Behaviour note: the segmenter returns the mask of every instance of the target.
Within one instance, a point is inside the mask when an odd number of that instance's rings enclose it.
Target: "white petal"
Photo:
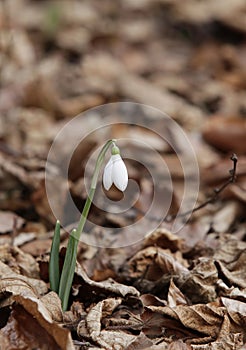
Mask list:
[[[104,169],[103,178],[103,185],[106,190],[109,190],[113,183],[112,176],[113,165],[112,156],[106,165]]]
[[[113,182],[118,189],[122,191],[123,191],[126,189],[128,182],[128,174],[127,169],[120,155],[116,154],[118,155],[113,155],[111,158],[113,163],[112,176],[112,178]]]

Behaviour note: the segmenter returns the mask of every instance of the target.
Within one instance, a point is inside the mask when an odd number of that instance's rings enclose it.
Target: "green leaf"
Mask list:
[[[59,257],[60,237],[60,222],[57,220],[56,224],[53,238],[52,243],[50,256],[49,267],[49,274],[50,286],[51,290],[56,292],[58,294],[60,276],[59,265]]]
[[[76,229],[74,229],[71,233],[69,239],[67,248],[64,262],[60,281],[59,288],[59,292],[58,294],[62,302],[62,306],[64,312],[67,310],[70,292],[72,285],[75,270],[77,254],[78,239],[74,238],[74,235],[76,235]]]

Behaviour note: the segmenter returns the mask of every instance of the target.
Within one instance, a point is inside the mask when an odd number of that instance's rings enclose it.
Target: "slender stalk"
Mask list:
[[[106,142],[106,143],[100,152],[97,159],[94,173],[92,179],[90,190],[85,204],[81,215],[77,230],[76,231],[76,238],[79,240],[90,209],[90,207],[92,203],[96,188],[98,178],[100,170],[104,160],[105,156],[106,153],[110,146],[115,143],[114,139]]]
[[[103,147],[99,154],[96,162],[95,169],[92,179],[90,190],[79,221],[77,229],[74,229],[70,235],[63,267],[59,287],[59,296],[62,302],[62,307],[64,311],[67,309],[70,291],[72,286],[73,278],[75,270],[77,253],[78,242],[80,238],[82,232],[90,209],[92,203],[96,188],[99,173],[105,157],[105,155],[110,146],[115,143],[115,140],[109,140]]]
[[[50,288],[57,293],[59,288],[60,273],[59,268],[59,256],[60,236],[60,222],[57,220],[56,224],[53,238],[52,243],[50,256],[49,267],[49,272]]]

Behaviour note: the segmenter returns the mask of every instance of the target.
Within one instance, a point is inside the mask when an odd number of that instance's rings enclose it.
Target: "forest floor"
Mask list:
[[[191,349],[246,349],[246,138],[246,5],[244,0],[225,1],[117,0],[64,1],[5,0],[0,3],[0,285],[0,350],[49,349],[120,349],[134,350]],[[76,270],[67,311],[63,312],[58,295],[50,290],[48,271],[49,256],[56,218],[62,221],[60,263],[62,268],[69,233],[78,217],[68,209],[68,200],[72,199],[78,211],[82,210],[86,197],[88,180],[91,176],[94,152],[109,138],[117,138],[129,173],[129,186],[123,197],[114,187],[107,193],[99,186],[89,216],[89,221],[79,245]],[[80,114],[79,122],[60,140],[56,135]],[[54,160],[46,161],[54,139],[59,150]],[[182,138],[184,131],[189,140],[188,154],[196,158],[186,161],[187,149]],[[65,163],[69,155],[68,170],[64,177]],[[161,111],[169,114],[168,123],[162,116]],[[108,114],[111,125],[105,129]],[[118,213],[129,201],[130,207]],[[151,180],[151,170],[156,181]]]

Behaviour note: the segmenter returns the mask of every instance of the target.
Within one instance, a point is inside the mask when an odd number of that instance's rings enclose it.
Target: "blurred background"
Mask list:
[[[68,349],[77,348],[132,349],[245,349],[246,234],[245,216],[246,184],[246,0],[0,0],[0,306],[1,310],[0,331],[0,349]],[[76,217],[71,217],[68,207],[70,198],[80,212],[86,199],[96,154],[108,138],[117,138],[129,173],[129,185],[124,195],[113,187],[108,193],[99,185],[78,250],[76,272],[70,299],[71,310],[62,315],[58,297],[48,291],[48,262],[56,218],[52,212],[55,205],[58,220],[67,215],[61,233],[61,248],[66,245]],[[192,213],[189,222],[186,216],[179,216],[182,227],[177,233],[172,228],[184,199],[197,198],[198,210]],[[58,155],[46,163],[48,153],[58,132],[77,115],[81,116],[80,123],[57,142]],[[183,169],[178,154],[194,149],[198,161],[188,163],[188,169]],[[67,175],[61,171],[76,139],[82,140],[72,153]],[[173,123],[185,131],[193,147],[186,147]],[[195,186],[197,164],[200,187],[185,192],[185,179]],[[111,128],[96,130],[110,114],[115,120]],[[45,173],[48,177],[54,205],[52,209],[46,192]],[[112,102],[133,102],[118,109]],[[75,347],[66,345],[66,340],[72,335]],[[160,112],[166,112],[171,119],[166,123]],[[237,153],[238,163],[232,162],[231,153]],[[60,252],[60,268],[65,252],[63,247]],[[156,179],[154,183],[150,173],[153,168]],[[192,209],[187,203],[182,212]],[[126,210],[116,211],[130,203]],[[147,128],[136,126],[141,121]],[[236,168],[236,182],[233,170],[233,164]],[[160,138],[164,130],[166,138]],[[128,124],[122,123],[124,116]]]
[[[111,102],[129,101],[147,104],[167,113],[182,126],[189,135],[196,150],[201,172],[201,187],[200,200],[205,198],[208,190],[228,178],[228,171],[231,167],[230,154],[235,151],[240,157],[238,172],[240,186],[232,186],[225,196],[233,217],[224,230],[228,229],[240,214],[245,202],[246,164],[245,152],[246,147],[246,5],[244,0],[225,1],[217,0],[187,0],[182,2],[174,0],[59,0],[2,0],[0,6],[0,209],[17,214],[32,224],[30,230],[43,231],[53,226],[54,220],[45,196],[44,176],[45,162],[51,144],[58,131],[68,120],[90,108]],[[70,183],[74,200],[82,206],[85,196],[82,189],[83,165],[79,172],[77,165],[83,164],[93,147],[100,144],[100,139],[92,138],[83,144],[83,148],[71,164]],[[164,156],[176,185],[176,198],[173,202],[172,213],[176,212],[180,197],[178,183],[183,181],[177,160],[171,150],[161,145],[158,150]],[[142,170],[132,166],[129,173],[144,187]],[[9,218],[1,228],[2,233],[8,232],[13,225]],[[99,121],[95,118],[84,122],[94,128]],[[62,193],[62,183],[59,183],[58,198],[65,198],[66,194]],[[118,221],[111,225],[122,225]],[[64,153],[66,148],[66,140],[64,140]],[[218,205],[214,211],[223,208]],[[96,219],[100,223],[106,219]]]

